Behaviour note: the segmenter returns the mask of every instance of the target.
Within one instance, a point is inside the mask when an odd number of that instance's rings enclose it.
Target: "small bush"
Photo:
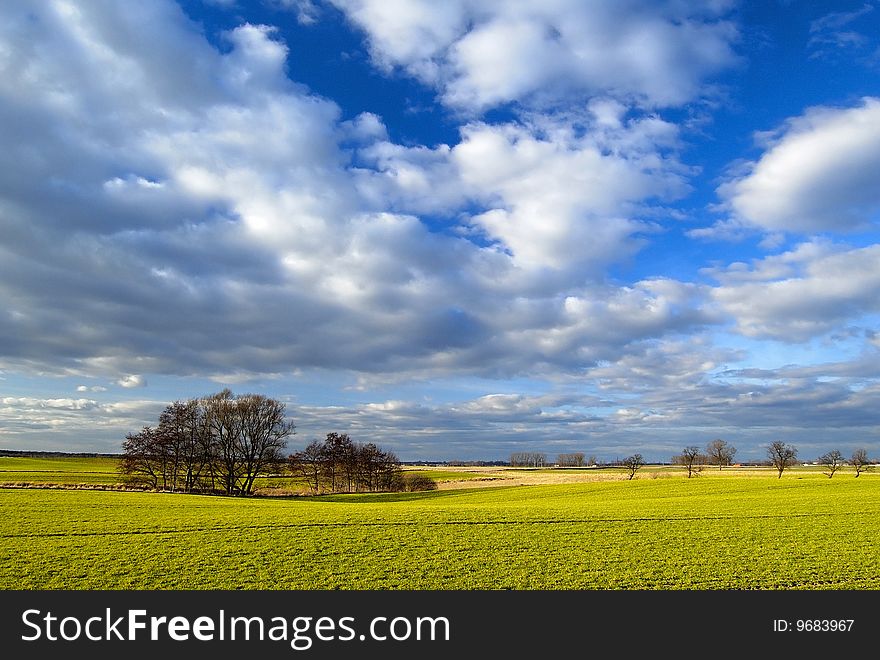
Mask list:
[[[403,475],[403,489],[407,492],[429,491],[438,489],[437,482],[429,476],[415,472],[410,472]]]

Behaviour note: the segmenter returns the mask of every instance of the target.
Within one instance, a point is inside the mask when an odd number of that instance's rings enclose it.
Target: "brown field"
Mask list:
[[[409,466],[405,469],[423,471],[436,480],[440,490],[472,488],[529,485],[545,485],[625,480],[628,475],[622,467],[571,468],[523,468],[501,467],[423,467]],[[770,467],[733,466],[721,469],[706,467],[696,478],[716,478],[720,476],[763,477],[776,475],[775,469]],[[684,468],[678,466],[648,465],[639,470],[635,476],[636,480],[650,479],[683,478],[686,474]],[[821,472],[821,466],[798,466],[786,469],[786,473]],[[846,472],[838,473],[838,478]]]

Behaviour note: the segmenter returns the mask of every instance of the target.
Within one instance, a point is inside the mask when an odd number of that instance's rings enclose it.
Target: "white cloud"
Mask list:
[[[92,386],[80,385],[76,387],[76,392],[95,392],[95,393],[107,391],[107,388],[103,386]]]
[[[146,379],[140,375],[126,375],[115,382],[120,386],[124,388],[138,388],[147,386]]]
[[[594,272],[634,250],[635,245],[628,239],[646,226],[632,219],[642,201],[653,198],[668,199],[681,196],[687,189],[681,166],[673,160],[665,160],[655,148],[645,152],[632,148],[609,155],[592,133],[581,140],[560,130],[545,138],[536,137],[534,133],[515,125],[493,126],[481,124],[467,127],[452,154],[465,187],[479,191],[490,209],[472,218],[473,224],[512,252],[516,264],[527,269],[541,268],[562,269],[574,266]],[[644,128],[636,123],[628,128],[633,134]]]
[[[844,11],[832,12],[812,21],[809,30],[810,36],[807,47],[811,49],[811,58],[833,59],[838,56],[843,56],[859,61],[858,54],[871,44],[871,38],[851,24],[859,23],[862,18],[871,14],[876,7],[870,3],[864,3],[861,8],[848,12]]]
[[[467,3],[461,0],[452,0],[440,3],[429,0],[388,0],[384,2],[374,2],[370,0],[354,0],[334,3],[356,23],[367,31],[372,45],[372,55],[377,64],[387,69],[397,66],[404,65],[419,77],[426,80],[436,80],[439,74],[438,65],[434,60],[456,40],[466,28],[467,17],[466,13]]]
[[[20,397],[1,397],[0,402],[0,439],[4,448],[15,448],[52,451],[104,451],[117,454],[124,435],[146,425],[155,425],[158,414],[168,403],[151,401],[128,401],[112,403],[100,403],[91,399]]]
[[[77,399],[61,398],[43,399],[31,397],[5,397],[0,400],[0,404],[7,406],[17,406],[32,409],[46,408],[64,410],[83,410],[92,409],[100,405],[93,400],[87,399]]]
[[[860,105],[850,108],[813,107],[801,116],[789,120],[777,131],[765,138],[767,147],[761,158],[752,163],[745,174],[736,176],[717,189],[730,212],[738,221],[765,231],[803,233],[862,229],[876,222],[880,211],[880,98],[865,98]]]
[[[677,127],[654,116],[623,120],[611,101],[596,107],[596,122],[572,122],[566,118],[532,118],[528,121],[495,125],[477,122],[462,127],[461,141],[453,146],[407,147],[379,141],[359,152],[360,157],[376,169],[358,171],[358,185],[367,200],[409,212],[463,212],[467,204],[483,208],[469,217],[470,226],[511,253],[516,267],[531,271],[550,270],[597,274],[610,263],[632,254],[639,247],[631,235],[650,228],[646,223],[632,219],[643,211],[647,202],[681,197],[688,189],[686,178],[690,171],[673,155],[678,139]]]
[[[0,313],[6,368],[118,379],[120,374],[241,375],[284,372],[300,367],[344,368],[373,373],[511,373],[536,368],[573,369],[623,352],[627,343],[709,322],[692,308],[693,295],[681,304],[648,280],[623,289],[603,284],[603,268],[639,249],[638,233],[656,231],[652,223],[639,219],[653,200],[672,199],[686,192],[688,171],[677,159],[678,129],[657,116],[627,113],[619,101],[603,95],[586,113],[530,115],[499,125],[471,121],[456,145],[404,147],[390,142],[380,117],[367,113],[342,122],[340,108],[288,80],[285,72],[287,49],[270,27],[246,23],[228,34],[229,52],[214,50],[174,4],[157,1],[132,10],[128,4],[39,6],[35,22],[8,6],[0,29],[11,53],[0,87],[5,132],[0,153],[5,215],[12,228],[0,249],[0,295],[27,305],[26,313]],[[449,222],[448,231],[436,231],[417,216],[436,212]],[[619,332],[609,333],[590,317],[619,323]]]
[[[320,14],[320,9],[313,0],[268,0],[271,5],[291,11],[295,13],[297,17],[297,21],[302,25],[313,25],[318,21]]]
[[[880,298],[876,295],[880,287],[880,245],[852,249],[820,242],[808,242],[800,245],[794,250],[753,262],[751,266],[741,263],[735,263],[724,269],[708,271],[721,281],[721,286],[712,289],[712,297],[723,310],[734,318],[738,332],[750,337],[766,337],[787,341],[803,341],[832,331],[848,320],[858,319],[866,314],[880,312]]]
[[[812,241],[776,257],[713,269],[717,287],[640,274],[626,285],[609,280],[608,267],[635,254],[650,233],[661,232],[662,204],[686,194],[694,170],[681,163],[679,127],[650,109],[689,102],[705,93],[705,77],[731,64],[735,30],[723,19],[729,3],[420,2],[345,2],[351,17],[368,31],[375,60],[432,84],[464,124],[455,144],[394,144],[380,116],[368,112],[346,119],[338,106],[287,79],[287,47],[272,27],[247,23],[228,33],[220,50],[172,2],[4,4],[0,10],[0,213],[5,221],[0,243],[0,367],[30,374],[63,375],[130,388],[146,386],[145,374],[173,374],[228,382],[288,375],[295,369],[356,372],[363,382],[527,375],[570,385],[577,393],[513,394],[492,388],[470,399],[437,405],[400,394],[350,407],[297,406],[298,428],[318,434],[347,425],[367,439],[409,446],[416,456],[431,456],[433,437],[449,442],[443,457],[496,455],[534,441],[573,448],[631,449],[629,442],[678,442],[723,425],[800,420],[798,406],[822,406],[834,420],[868,428],[878,395],[865,362],[782,374],[773,387],[718,373],[740,354],[716,348],[700,329],[733,321],[741,335],[796,341],[828,333],[876,312],[878,248],[850,248]],[[856,109],[814,109],[767,136],[765,156],[731,178],[725,189],[730,232],[780,232],[830,226],[831,206],[850,196],[860,205],[833,226],[870,224],[877,203],[876,158],[858,139],[874,147],[877,101],[869,98]],[[37,438],[47,428],[75,449],[94,432],[114,450],[125,432],[154,421],[164,402],[105,402],[61,397],[0,399],[3,438]],[[518,106],[499,123],[475,114],[510,101]],[[773,186],[774,159],[793,164]],[[621,440],[622,421],[644,436]],[[501,40],[508,57],[488,66]],[[851,379],[863,382],[822,383],[819,378]],[[83,383],[77,393],[105,391]],[[872,352],[876,336],[862,336]]]
[[[631,345],[627,354],[612,362],[603,363],[587,371],[585,375],[594,380],[602,390],[608,392],[634,392],[671,391],[679,393],[683,399],[693,395],[712,382],[714,373],[728,363],[738,361],[744,357],[742,352],[714,347],[706,336],[692,335],[685,338],[676,338],[657,341],[650,340]]]
[[[731,23],[723,19],[730,2],[581,2],[577,0],[483,2],[472,0],[436,3],[419,0],[333,0],[368,36],[374,61],[383,68],[399,67],[423,81],[438,88],[448,106],[475,112],[512,101],[528,105],[553,103],[572,96],[609,94],[649,106],[679,105],[699,96],[703,77],[735,63],[731,45],[738,33]]]

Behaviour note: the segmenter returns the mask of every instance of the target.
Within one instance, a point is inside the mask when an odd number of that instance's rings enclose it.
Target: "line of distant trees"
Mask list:
[[[521,451],[522,452],[515,452],[510,455],[510,465],[513,467],[543,467],[547,465],[547,458],[545,453]]]
[[[687,472],[688,479],[697,475],[707,466],[717,466],[719,470],[734,465],[737,448],[723,439],[713,439],[707,443],[704,449],[693,445],[683,448],[680,454],[674,455],[671,460],[672,464],[682,466]],[[868,458],[866,449],[861,448],[854,451],[850,458],[846,459],[839,450],[833,450],[819,457],[817,463],[827,468],[823,473],[830,478],[845,465],[849,464],[854,468],[856,477],[865,472],[873,470],[876,462]],[[792,445],[776,440],[767,446],[767,457],[763,464],[776,468],[779,479],[786,469],[798,462],[798,449]],[[582,452],[560,453],[556,458],[555,467],[579,467],[604,465],[593,455],[587,456]],[[521,451],[510,454],[509,465],[516,467],[544,467],[549,465],[545,453]],[[646,463],[641,453],[635,453],[622,459],[618,458],[607,465],[625,468],[629,479],[633,479],[638,471]]]
[[[257,478],[291,474],[303,478],[313,493],[321,493],[434,490],[438,486],[432,478],[417,472],[404,473],[396,455],[371,443],[355,443],[347,434],[329,433],[323,442],[313,441],[302,451],[286,455],[287,438],[295,433],[295,424],[286,417],[285,405],[277,400],[258,394],[235,395],[227,388],[219,393],[172,403],[163,410],[156,426],[148,426],[126,436],[119,470],[128,482],[153,489],[187,493],[202,492],[242,496],[253,494]]]
[[[720,468],[731,465],[737,449],[723,440],[717,439],[708,443],[704,454],[695,446],[684,447],[682,453],[672,457],[672,463],[685,467],[688,478],[695,476],[708,464],[716,464]],[[866,449],[860,448],[855,450],[850,458],[846,459],[840,451],[835,449],[820,456],[816,462],[827,469],[822,473],[831,478],[847,463],[855,469],[855,477],[874,468],[874,461],[868,458]],[[798,463],[798,448],[778,440],[767,445],[765,465],[775,467],[780,478],[786,469]]]

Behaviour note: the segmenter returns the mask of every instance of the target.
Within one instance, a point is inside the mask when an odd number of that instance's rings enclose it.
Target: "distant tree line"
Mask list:
[[[515,452],[510,455],[510,465],[514,467],[542,467],[546,466],[547,462],[546,454],[538,452]]]
[[[686,468],[688,478],[698,475],[706,464],[714,464],[721,467],[731,465],[737,449],[723,440],[718,439],[708,442],[704,454],[695,446],[684,447],[682,453],[672,457],[672,463]],[[827,469],[822,473],[831,478],[848,462],[855,470],[855,477],[866,471],[873,469],[874,463],[868,458],[866,449],[861,448],[854,451],[851,458],[847,460],[839,450],[832,450],[819,457],[817,462]],[[779,479],[786,469],[798,463],[798,448],[780,441],[773,441],[767,447],[765,464],[776,469]]]
[[[572,453],[564,453],[558,455],[556,464],[561,467],[581,467],[585,465],[585,454],[582,452],[574,452]]]
[[[680,453],[671,457],[671,464],[684,467],[688,478],[696,477],[708,466],[717,466],[719,470],[732,466],[737,453],[737,448],[724,439],[716,438],[706,443],[704,449],[694,445],[685,446]],[[637,472],[646,464],[642,454],[636,453],[624,458],[618,458],[607,463],[601,462],[594,456],[579,451],[558,454],[554,465],[563,468],[593,467],[603,465],[625,469],[628,479],[634,479]],[[856,477],[875,468],[878,461],[869,460],[866,449],[861,448],[854,451],[850,458],[846,459],[838,449],[819,456],[817,463],[826,467],[824,474],[830,478],[847,464],[853,467]],[[798,448],[780,441],[773,441],[766,446],[766,459],[752,464],[762,464],[776,469],[779,479],[784,471],[798,462]],[[518,451],[510,454],[509,465],[515,467],[543,467],[548,465],[546,454],[534,451]]]

